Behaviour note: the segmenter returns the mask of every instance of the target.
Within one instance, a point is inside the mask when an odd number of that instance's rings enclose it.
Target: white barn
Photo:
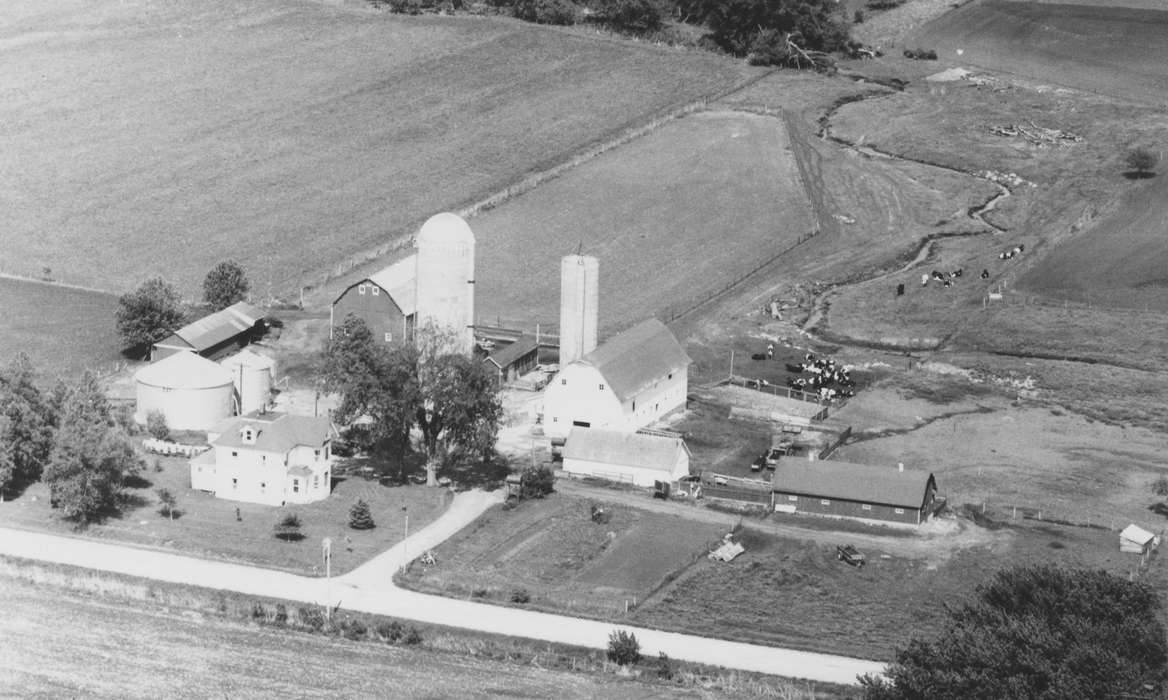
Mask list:
[[[688,367],[692,361],[667,327],[657,319],[649,319],[616,336],[581,358],[563,366],[544,391],[543,427],[546,435],[565,438],[573,427],[606,428],[631,432],[650,424],[668,413],[685,406],[688,388]]]
[[[681,438],[602,429],[575,428],[570,432],[563,449],[563,471],[572,476],[601,478],[648,487],[653,487],[656,480],[675,483],[682,477],[689,474],[690,452]]]

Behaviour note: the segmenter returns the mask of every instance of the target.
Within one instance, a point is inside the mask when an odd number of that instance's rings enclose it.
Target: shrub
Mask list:
[[[351,508],[349,514],[349,525],[352,529],[363,530],[371,529],[375,527],[375,523],[371,515],[370,508],[368,504],[363,500],[359,499]]]
[[[472,590],[471,596],[474,598],[483,598],[487,597],[489,593],[487,589],[483,588],[477,588]]]
[[[316,608],[312,607],[299,607],[297,614],[299,624],[312,630],[319,631],[324,627],[325,620],[323,612]]]
[[[571,25],[576,23],[578,18],[578,7],[568,0],[517,0],[512,7],[512,13],[516,18],[535,23],[555,25]]]
[[[542,498],[554,491],[554,475],[551,469],[546,465],[536,466],[525,468],[521,475],[520,489],[522,498]]]
[[[510,598],[511,602],[519,604],[525,604],[529,602],[531,597],[527,589],[515,589],[511,594]]]
[[[1143,174],[1152,171],[1156,166],[1158,162],[1158,155],[1149,150],[1142,148],[1135,148],[1128,152],[1125,159],[1126,164],[1134,171],[1139,174]]]
[[[600,0],[593,6],[598,15],[603,18],[613,27],[620,30],[639,33],[655,31],[661,28],[663,23],[663,15],[661,7],[653,0]]]
[[[282,604],[277,604],[275,612],[274,621],[277,625],[282,625],[286,624],[288,617],[286,605]]]
[[[1164,476],[1162,475],[1155,480],[1152,485],[1152,490],[1155,495],[1163,497],[1168,496],[1168,476]]]
[[[380,640],[389,644],[395,644],[401,640],[405,633],[405,629],[401,623],[397,621],[383,622],[378,624],[375,631],[377,636]]]
[[[301,522],[298,516],[293,513],[288,513],[279,520],[274,528],[276,537],[289,542],[302,540],[304,536],[300,531]]]
[[[864,12],[861,10],[856,10],[854,13],[853,23],[857,24],[861,24],[864,22],[865,18]]]
[[[672,680],[675,674],[675,669],[672,661],[665,652],[659,652],[657,674],[659,678],[666,680]]]
[[[262,622],[266,619],[266,612],[261,602],[255,602],[252,607],[251,614],[251,619]]]
[[[607,658],[621,666],[625,666],[637,663],[641,657],[639,643],[634,634],[624,630],[615,630],[610,634],[607,652]]]
[[[904,50],[904,56],[907,58],[917,60],[937,60],[938,57],[936,51],[931,49],[927,50],[918,48],[919,49],[908,49]]]
[[[359,641],[363,639],[367,636],[367,627],[360,619],[347,619],[339,625],[344,637],[353,641]]]
[[[170,430],[165,416],[161,411],[153,410],[147,413],[146,425],[147,431],[154,439],[166,441],[170,436]]]
[[[406,632],[402,640],[403,644],[411,646],[420,645],[423,640],[420,630],[414,626],[410,626]]]

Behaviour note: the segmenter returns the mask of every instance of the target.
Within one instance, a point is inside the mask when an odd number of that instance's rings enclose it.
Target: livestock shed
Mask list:
[[[141,369],[135,374],[136,398],[135,421],[144,425],[150,412],[158,411],[165,417],[169,428],[181,430],[205,430],[235,414],[236,405],[233,375],[229,369],[189,351],[170,355]]]
[[[232,374],[239,412],[242,414],[263,409],[270,403],[272,392],[276,377],[276,364],[273,359],[246,349],[219,362]]]
[[[688,386],[688,367],[692,362],[670,330],[659,320],[651,317],[609,340],[591,352],[561,368],[545,390],[543,428],[548,436],[565,436],[575,427],[596,427],[635,431],[686,405]]]
[[[1152,533],[1134,524],[1130,524],[1120,534],[1120,551],[1145,555],[1151,552],[1159,543],[1159,538]]]
[[[575,428],[570,431],[563,449],[563,470],[571,476],[600,478],[652,488],[657,480],[672,483],[689,474],[690,453],[682,438],[626,432],[616,430]]]
[[[513,381],[534,369],[538,361],[539,346],[535,338],[527,335],[522,335],[514,342],[484,358],[483,362],[496,377],[498,383],[502,384]]]
[[[413,337],[416,315],[416,295],[417,255],[411,255],[348,287],[334,300],[330,312],[330,336],[350,313],[364,321],[376,340],[388,343],[409,341]]]
[[[928,471],[898,467],[875,466],[833,461],[780,460],[772,478],[774,509],[779,512],[800,513],[874,521],[881,523],[919,524],[927,520],[933,510],[937,489],[934,475]]]
[[[156,361],[177,353],[193,352],[210,359],[217,360],[247,345],[262,336],[267,330],[265,315],[259,308],[242,301],[208,315],[179,329],[153,345],[151,351],[151,360]]]

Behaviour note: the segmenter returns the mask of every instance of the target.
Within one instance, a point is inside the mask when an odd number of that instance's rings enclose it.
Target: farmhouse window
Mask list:
[[[313,480],[313,487],[314,489],[319,488],[319,475],[314,475]]]
[[[868,511],[872,510],[872,506],[869,504],[862,504],[861,506],[862,510]]]
[[[261,455],[261,462],[264,464],[266,464],[266,455]]]
[[[902,508],[895,508],[894,512],[897,514],[904,514],[904,509]]]
[[[294,493],[298,493],[299,491],[299,480],[294,478],[293,481],[293,489]]]
[[[789,502],[790,501],[794,502],[798,501],[798,495],[788,495],[787,497]]]
[[[366,286],[364,285],[359,285],[358,290],[359,294],[362,295],[366,294]]]
[[[821,505],[825,505],[826,506],[831,504],[831,501],[826,499],[821,499],[820,501]]]
[[[668,373],[667,379],[671,380],[673,376],[673,373],[671,372],[672,373]]]
[[[392,333],[388,332],[384,333],[384,342],[392,342]]]
[[[603,389],[605,388],[603,383],[600,383],[599,386],[599,390],[601,391],[605,390]]]
[[[558,421],[558,417],[553,417],[553,423],[557,423]]]
[[[376,286],[371,286],[371,290],[373,295],[379,295],[379,290],[380,288]]]
[[[328,460],[330,456],[330,446],[326,445],[324,449],[324,457],[327,461]]]
[[[237,478],[232,478],[232,489],[234,490],[237,488],[238,480]]]
[[[319,449],[315,449],[317,450],[314,450],[314,456],[315,460],[319,461],[321,455],[321,451]]]
[[[267,489],[266,488],[266,482],[261,482],[260,487],[261,485],[261,490]]]
[[[565,385],[566,387],[566,379],[561,379],[561,385]]]
[[[238,452],[236,451],[232,451],[231,456],[234,458],[238,457]]]

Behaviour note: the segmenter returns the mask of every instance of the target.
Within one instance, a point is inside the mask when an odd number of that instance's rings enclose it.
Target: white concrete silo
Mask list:
[[[595,349],[597,345],[598,321],[599,312],[598,303],[598,260],[592,256],[568,255],[561,259],[561,273],[560,338],[559,361],[562,366],[580,358]]]
[[[473,328],[474,320],[474,275],[475,237],[467,223],[460,217],[451,213],[442,213],[431,217],[422,227],[415,239],[417,250],[416,299],[416,326],[420,331],[430,325],[453,336],[448,348],[452,352],[470,355],[474,346]]]
[[[220,365],[231,372],[240,414],[244,414],[263,409],[270,401],[276,373],[275,360],[246,349],[221,361]]]
[[[135,415],[136,422],[145,423],[150,412],[159,411],[164,415],[169,428],[179,430],[205,430],[235,413],[235,387],[229,370],[192,352],[183,351],[166,357],[139,370],[135,375],[137,405]]]

